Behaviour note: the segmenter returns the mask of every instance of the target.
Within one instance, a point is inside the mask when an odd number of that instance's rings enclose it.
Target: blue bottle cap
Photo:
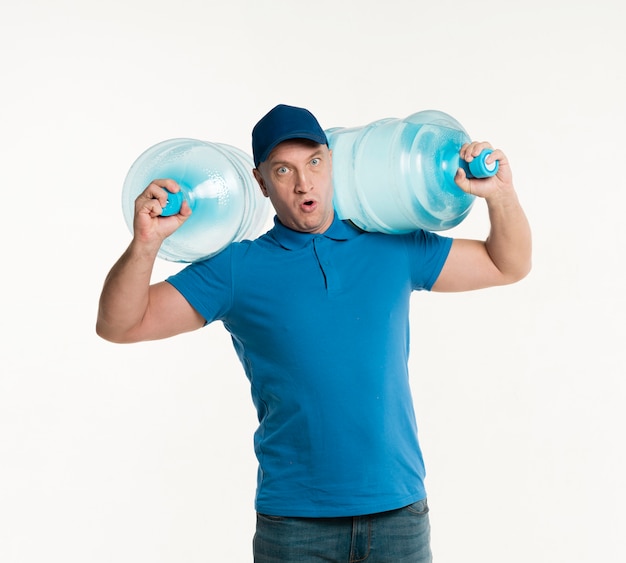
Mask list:
[[[490,149],[484,149],[478,156],[468,163],[468,165],[471,177],[478,178],[485,178],[493,176],[497,173],[499,167],[499,163],[497,160],[491,163],[486,163],[486,159],[490,153],[494,152]]]
[[[170,216],[178,214],[182,205],[184,198],[182,190],[176,193],[169,192],[169,191],[164,189],[168,195],[168,199],[166,204],[162,210],[161,216]]]

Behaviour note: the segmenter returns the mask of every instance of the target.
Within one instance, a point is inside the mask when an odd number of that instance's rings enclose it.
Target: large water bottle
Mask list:
[[[175,262],[193,262],[215,255],[232,242],[257,237],[268,224],[271,214],[271,205],[261,192],[252,173],[254,166],[252,159],[248,154],[233,146],[192,139],[179,138],[164,141],[149,148],[133,163],[126,177],[122,192],[122,206],[125,220],[132,233],[135,198],[156,178],[176,179],[182,190],[176,194],[168,193],[168,202],[163,211],[163,216],[178,213],[183,199],[187,201],[192,210],[192,216],[176,231],[163,241],[158,257]]]
[[[469,213],[475,198],[461,190],[453,180],[458,168],[463,167],[469,177],[487,177],[497,173],[498,163],[486,164],[485,160],[490,151],[485,151],[469,164],[459,157],[459,148],[471,139],[459,122],[445,113],[433,109],[413,114],[403,119],[382,119],[365,126],[350,128],[331,128],[326,131],[333,157],[334,206],[340,218],[350,220],[364,230],[398,234],[422,228],[426,230],[437,231],[449,229],[460,223]]]

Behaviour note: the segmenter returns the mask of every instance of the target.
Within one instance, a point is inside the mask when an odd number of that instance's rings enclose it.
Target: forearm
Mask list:
[[[127,342],[133,329],[139,325],[144,317],[149,303],[149,291],[152,271],[159,247],[155,245],[140,244],[133,240],[128,248],[112,268],[105,280],[100,299],[96,328],[97,334],[107,340],[118,342]]]
[[[529,224],[513,186],[511,170],[507,158],[501,150],[495,149],[488,158],[499,161],[500,165],[496,176],[480,179],[468,179],[462,168],[457,171],[455,182],[465,192],[485,199],[488,207],[491,229],[486,241],[455,239],[445,264],[433,288],[436,291],[465,291],[513,283],[525,277],[531,269],[531,234]],[[483,150],[491,146],[487,143],[474,142],[463,146],[460,152],[460,157],[469,162]]]
[[[490,232],[485,244],[488,253],[492,261],[503,277],[504,283],[512,283],[525,277],[531,269],[532,241],[530,227],[526,216],[512,187],[487,199],[487,203],[491,225]]]

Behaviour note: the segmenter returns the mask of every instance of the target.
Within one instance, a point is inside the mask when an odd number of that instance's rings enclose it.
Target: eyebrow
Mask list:
[[[316,157],[320,157],[324,154],[322,148],[318,148],[309,154],[308,158],[309,160]],[[290,164],[292,163],[288,160],[270,160],[270,164],[272,167],[274,166],[281,165]]]

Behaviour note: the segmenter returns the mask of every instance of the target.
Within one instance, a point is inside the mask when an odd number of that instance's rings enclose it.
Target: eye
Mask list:
[[[314,166],[318,166],[321,162],[321,159],[317,157],[316,157],[311,160],[311,164]]]
[[[279,175],[283,175],[287,173],[288,171],[287,167],[283,166],[282,166],[277,169],[277,174]]]

